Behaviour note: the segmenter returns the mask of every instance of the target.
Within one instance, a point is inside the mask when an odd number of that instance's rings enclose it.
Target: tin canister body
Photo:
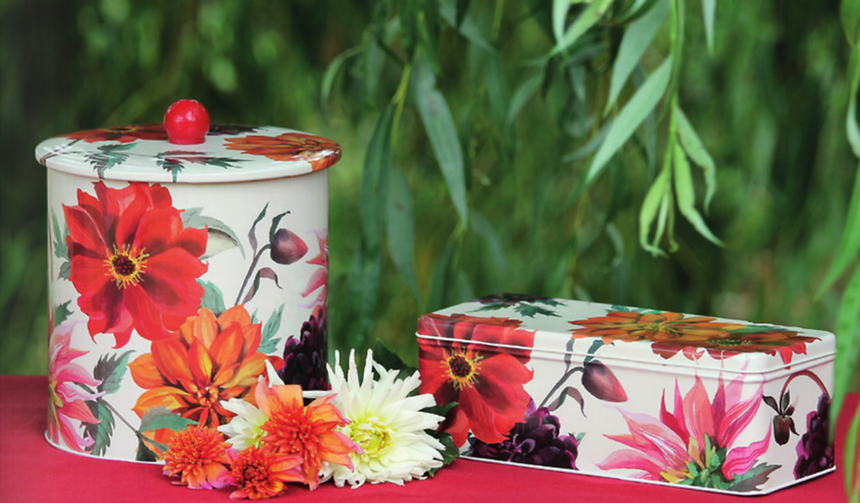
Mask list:
[[[339,147],[329,142],[322,157],[307,159],[307,151],[318,152],[319,137],[273,128],[243,128],[225,134],[215,126],[202,147],[172,146],[162,138],[125,138],[112,133],[119,128],[93,131],[92,142],[71,135],[48,140],[37,148],[37,158],[48,167],[49,263],[49,400],[47,440],[58,448],[76,453],[121,460],[159,461],[174,433],[194,423],[218,428],[234,416],[223,405],[229,399],[248,397],[269,366],[287,383],[302,384],[307,389],[324,389],[327,346],[326,302],[328,269],[328,171],[323,169],[340,157]],[[269,141],[274,145],[262,154],[252,151],[251,144]]]
[[[420,318],[418,333],[423,392],[433,393],[439,403],[458,402],[443,424],[467,458],[734,494],[766,494],[834,470],[833,447],[828,440],[835,341],[828,332],[602,304],[502,294],[448,308]]]

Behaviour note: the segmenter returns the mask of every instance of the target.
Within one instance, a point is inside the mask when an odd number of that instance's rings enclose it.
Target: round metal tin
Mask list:
[[[69,452],[112,459],[159,462],[174,434],[191,424],[220,427],[234,416],[223,403],[249,396],[270,364],[287,384],[300,384],[306,389],[326,388],[328,241],[328,170],[342,155],[337,143],[311,134],[276,127],[212,126],[202,145],[171,145],[161,124],[145,124],[77,132],[45,140],[36,149],[36,157],[48,170],[49,294],[49,394],[47,438],[52,445]]]

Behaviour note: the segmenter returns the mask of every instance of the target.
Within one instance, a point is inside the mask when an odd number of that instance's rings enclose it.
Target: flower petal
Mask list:
[[[173,387],[165,386],[147,390],[139,396],[135,405],[132,409],[140,418],[153,407],[164,406],[169,410],[174,411],[187,407],[188,403],[186,399],[190,394],[180,389]]]
[[[195,339],[188,351],[188,365],[194,378],[197,383],[210,383],[213,372],[213,361],[203,344]]]
[[[230,366],[241,362],[243,352],[244,340],[240,325],[235,324],[220,332],[210,346],[210,351],[214,359],[219,365],[226,366]]]
[[[138,357],[129,364],[128,368],[131,373],[132,377],[136,384],[142,388],[147,389],[163,386],[167,384],[164,378],[160,373],[152,353],[146,353]]]
[[[767,451],[771,435],[771,431],[768,427],[768,432],[762,440],[753,443],[745,447],[739,447],[729,450],[722,468],[722,472],[727,479],[732,480],[736,474],[747,472]]]
[[[161,373],[168,382],[172,384],[176,384],[182,381],[193,381],[193,376],[188,365],[189,357],[188,352],[188,348],[177,339],[175,338],[153,342],[151,350],[154,360]]]

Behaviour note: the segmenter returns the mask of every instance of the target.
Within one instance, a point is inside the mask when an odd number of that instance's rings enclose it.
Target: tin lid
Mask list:
[[[126,181],[197,183],[214,183],[259,180],[297,176],[325,169],[340,160],[341,148],[337,143],[322,137],[295,130],[267,126],[255,127],[215,124],[209,126],[207,113],[204,125],[196,124],[196,128],[202,128],[199,140],[179,141],[171,134],[172,143],[168,138],[171,108],[165,118],[167,124],[140,124],[82,131],[47,139],[35,148],[36,159],[50,169],[83,176]]]
[[[498,294],[424,315],[419,321],[418,338],[440,339],[446,343],[495,347],[515,355],[523,351],[551,353],[626,362],[633,366],[643,364],[665,367],[710,368],[739,373],[760,373],[786,369],[795,369],[832,359],[835,353],[835,337],[829,332],[662,311],[596,303],[509,294]]]

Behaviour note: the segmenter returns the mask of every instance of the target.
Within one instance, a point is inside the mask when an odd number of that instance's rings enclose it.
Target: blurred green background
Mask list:
[[[45,169],[33,159],[33,148],[41,139],[82,129],[160,120],[173,100],[190,96],[205,104],[214,122],[279,125],[308,131],[339,141],[345,156],[331,171],[330,348],[366,347],[379,338],[411,363],[418,361],[414,334],[419,314],[471,298],[502,291],[580,299],[833,330],[848,278],[842,277],[815,298],[842,236],[858,165],[845,136],[850,47],[840,24],[840,1],[720,2],[714,15],[713,48],[709,51],[701,2],[687,2],[684,19],[675,10],[652,39],[615,104],[604,115],[613,69],[632,7],[655,2],[618,1],[567,50],[548,58],[555,45],[552,2],[295,0],[287,2],[225,0],[174,2],[4,0],[0,5],[0,137],[3,180],[0,201],[0,374],[46,374],[46,222]],[[702,206],[707,185],[700,169],[693,167],[697,207],[722,247],[709,242],[679,213],[673,219],[677,250],[659,258],[639,246],[640,208],[661,165],[667,136],[667,97],[673,93],[716,163],[716,192],[706,214]],[[603,129],[670,52],[678,65],[668,93],[587,189],[577,194]],[[564,19],[568,27],[585,11],[575,4]],[[658,244],[669,253],[668,237]]]

